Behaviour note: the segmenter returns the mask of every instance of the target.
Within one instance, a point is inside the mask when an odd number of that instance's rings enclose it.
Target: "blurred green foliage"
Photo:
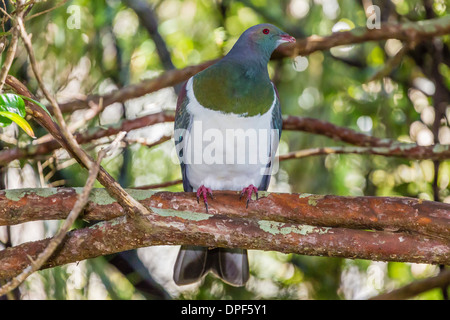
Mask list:
[[[316,52],[307,57],[307,67],[298,72],[292,59],[270,62],[269,71],[279,91],[284,114],[317,118],[382,138],[411,142],[427,143],[433,124],[433,95],[414,81],[420,79],[433,83],[422,68],[429,68],[430,52],[423,52],[425,62],[422,66],[408,53],[389,76],[376,81],[369,81],[401,47],[402,43],[390,40],[336,48],[326,52]],[[152,39],[140,23],[137,14],[118,0],[74,0],[61,7],[27,22],[28,31],[33,34],[33,44],[45,81],[58,96],[59,101],[69,100],[80,94],[102,93],[155,76],[164,71]],[[155,10],[159,23],[158,30],[165,41],[175,67],[181,68],[219,57],[227,52],[245,29],[255,24],[266,22],[273,23],[295,35],[328,35],[337,23],[352,28],[365,26],[367,17],[360,1],[346,0],[253,0],[242,1],[220,0],[155,0],[146,2]],[[201,286],[172,294],[174,298],[197,299],[341,299],[365,298],[437,273],[437,267],[397,263],[376,263],[369,261],[287,255],[274,252],[250,252],[252,278],[246,288],[233,288],[208,275]],[[282,162],[280,170],[271,183],[272,191],[346,195],[406,196],[432,200],[436,195],[441,201],[450,202],[450,161],[440,163],[437,185],[438,195],[433,194],[434,166],[432,161],[415,161],[377,156],[343,155],[330,155]],[[102,257],[81,263],[82,272],[75,285],[70,279],[75,271],[69,266],[42,271],[26,282],[31,288],[38,277],[45,297],[50,299],[93,298],[92,283],[100,284],[96,295],[116,299],[145,298],[133,285],[132,275],[123,275]],[[172,142],[168,141],[154,148],[133,144],[126,151],[102,162],[106,169],[128,187],[158,183],[180,178],[179,167],[171,160]],[[81,130],[164,109],[174,109],[175,94],[170,90],[160,98],[150,95],[150,112],[144,102],[132,102],[103,111],[117,120],[96,117],[87,122]],[[423,0],[373,1],[381,7],[382,20],[403,22],[425,19],[427,15]],[[279,154],[296,150],[342,144],[324,137],[298,132],[284,131]],[[87,173],[75,164],[59,171],[49,182],[64,178],[67,186],[83,186]],[[10,72],[23,80],[34,93],[39,91],[22,50]],[[67,22],[71,15],[67,10],[69,5],[80,8],[80,29],[69,28]],[[438,17],[449,14],[449,3],[443,0],[432,1],[433,15]],[[30,15],[53,7],[57,1],[48,1],[35,5]],[[442,291],[438,289],[419,295],[418,299],[442,299]],[[441,64],[439,70],[449,89],[450,70],[448,64]],[[442,143],[450,143],[448,124],[442,124]],[[155,139],[170,128],[162,126],[151,134]],[[182,191],[182,186],[176,185],[165,190]],[[442,38],[447,50],[450,42],[447,36]],[[42,129],[36,128],[37,137],[43,135]]]

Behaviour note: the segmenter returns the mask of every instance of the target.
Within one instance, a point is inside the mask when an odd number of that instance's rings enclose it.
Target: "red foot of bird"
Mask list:
[[[206,187],[203,185],[198,188],[196,193],[197,197],[197,201],[199,204],[199,199],[201,194],[202,195],[206,210],[206,212],[208,212],[208,208],[207,195],[208,195],[213,199],[212,189]]]
[[[240,196],[239,200],[240,199],[246,194],[247,194],[246,208],[248,208],[248,205],[251,199],[253,193],[257,194],[256,195],[256,200],[258,200],[258,190],[255,186],[251,184],[252,185],[250,185],[242,190]]]

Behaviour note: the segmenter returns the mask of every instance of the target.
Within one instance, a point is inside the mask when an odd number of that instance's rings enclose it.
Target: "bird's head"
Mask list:
[[[294,37],[291,36],[277,27],[273,25],[269,24],[260,24],[252,27],[246,30],[240,37],[236,44],[241,50],[253,50],[262,54],[269,57],[272,53],[280,44],[288,42],[292,43],[296,41]]]

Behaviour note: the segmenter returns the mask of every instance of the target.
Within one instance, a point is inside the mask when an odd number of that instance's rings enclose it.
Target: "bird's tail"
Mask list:
[[[205,247],[193,246],[182,246],[178,254],[174,269],[173,279],[177,285],[184,285],[194,283],[198,281],[210,271],[227,283],[234,286],[243,286],[247,281],[249,277],[249,268],[248,263],[247,250],[243,249],[234,249],[216,248],[210,249]]]

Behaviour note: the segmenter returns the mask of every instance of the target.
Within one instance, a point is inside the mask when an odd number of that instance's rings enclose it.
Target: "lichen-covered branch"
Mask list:
[[[211,205],[210,211],[214,214],[224,214],[234,218],[248,218],[331,227],[399,231],[406,231],[450,240],[450,204],[403,197],[349,197],[328,195],[296,194],[283,194],[260,192],[260,200],[251,202],[248,209],[243,210],[244,203],[239,201],[238,192],[215,191],[217,195]],[[36,189],[0,190],[0,225],[13,225],[29,221],[59,219],[64,219],[75,203],[79,188],[38,188]],[[194,195],[190,193],[157,192],[144,190],[126,189],[128,193],[145,206],[154,210],[160,209],[178,211],[204,213],[204,207],[198,204]],[[109,220],[124,215],[122,208],[109,195],[105,189],[94,189],[91,193],[90,200],[81,218],[88,221]]]
[[[243,209],[237,192],[216,191],[217,195],[209,210],[214,214],[225,214],[231,217],[242,218],[240,217],[331,227],[400,231],[404,231],[438,237],[450,240],[450,204],[403,197],[349,197],[328,195],[296,194],[283,194],[260,192],[260,200],[251,202],[249,209]],[[0,190],[0,225],[12,225],[30,221],[58,219],[65,219],[76,200],[79,188],[40,188],[35,189]],[[147,207],[158,210],[159,209],[203,213],[205,208],[198,204],[194,195],[190,193],[157,192],[144,190],[126,189],[128,193]],[[109,195],[105,189],[94,189],[91,193],[90,200],[81,218],[88,221],[109,220],[124,215],[122,208]]]
[[[141,229],[134,221],[123,214],[122,209],[105,191],[94,190],[82,219],[112,218],[84,229],[76,230],[68,234],[58,253],[49,259],[45,267],[52,267],[99,256],[146,246],[184,244],[207,246],[234,247],[262,250],[275,250],[280,252],[378,260],[442,264],[450,264],[450,247],[448,236],[450,205],[405,198],[349,197],[321,196],[304,194],[262,194],[260,200],[251,202],[248,211],[236,192],[217,192],[208,214],[197,202],[193,193],[155,193],[147,191],[135,191],[130,193],[153,213],[146,217],[151,228]],[[8,213],[2,212],[10,220],[18,216],[20,211],[27,211],[28,218],[37,215],[41,218],[57,211],[60,216],[65,216],[69,207],[76,197],[77,190],[66,188],[65,189],[15,190],[2,191],[2,209],[6,200],[10,204]],[[33,258],[49,243],[47,239],[8,248],[0,252],[0,279],[12,277],[28,262],[28,256]],[[413,232],[371,231],[366,228],[392,225],[397,229],[403,225],[400,221],[405,221],[403,229],[411,228],[429,233],[429,225],[437,223],[444,237]],[[39,209],[33,208],[33,204],[41,204]],[[53,214],[52,219],[59,218]]]
[[[450,204],[408,198],[382,197],[347,197],[304,194],[280,194],[261,192],[259,201],[252,201],[247,210],[243,201],[239,201],[238,193],[229,191],[216,192],[214,201],[210,203],[210,213],[204,213],[204,207],[198,204],[193,193],[154,192],[145,190],[126,190],[149,210],[147,228],[143,229],[125,215],[122,207],[103,189],[93,189],[89,201],[81,218],[87,220],[106,220],[91,227],[70,232],[57,255],[50,259],[46,267],[54,266],[107,254],[150,245],[177,244],[192,244],[206,246],[238,247],[263,250],[272,250],[310,255],[320,255],[377,260],[446,264],[450,264]],[[74,188],[56,188],[52,189],[24,189],[0,191],[0,225],[10,225],[34,220],[53,219],[64,219],[76,201],[79,190]],[[0,252],[0,279],[10,277],[27,262],[27,255],[33,258],[49,240],[43,240],[6,249]]]

